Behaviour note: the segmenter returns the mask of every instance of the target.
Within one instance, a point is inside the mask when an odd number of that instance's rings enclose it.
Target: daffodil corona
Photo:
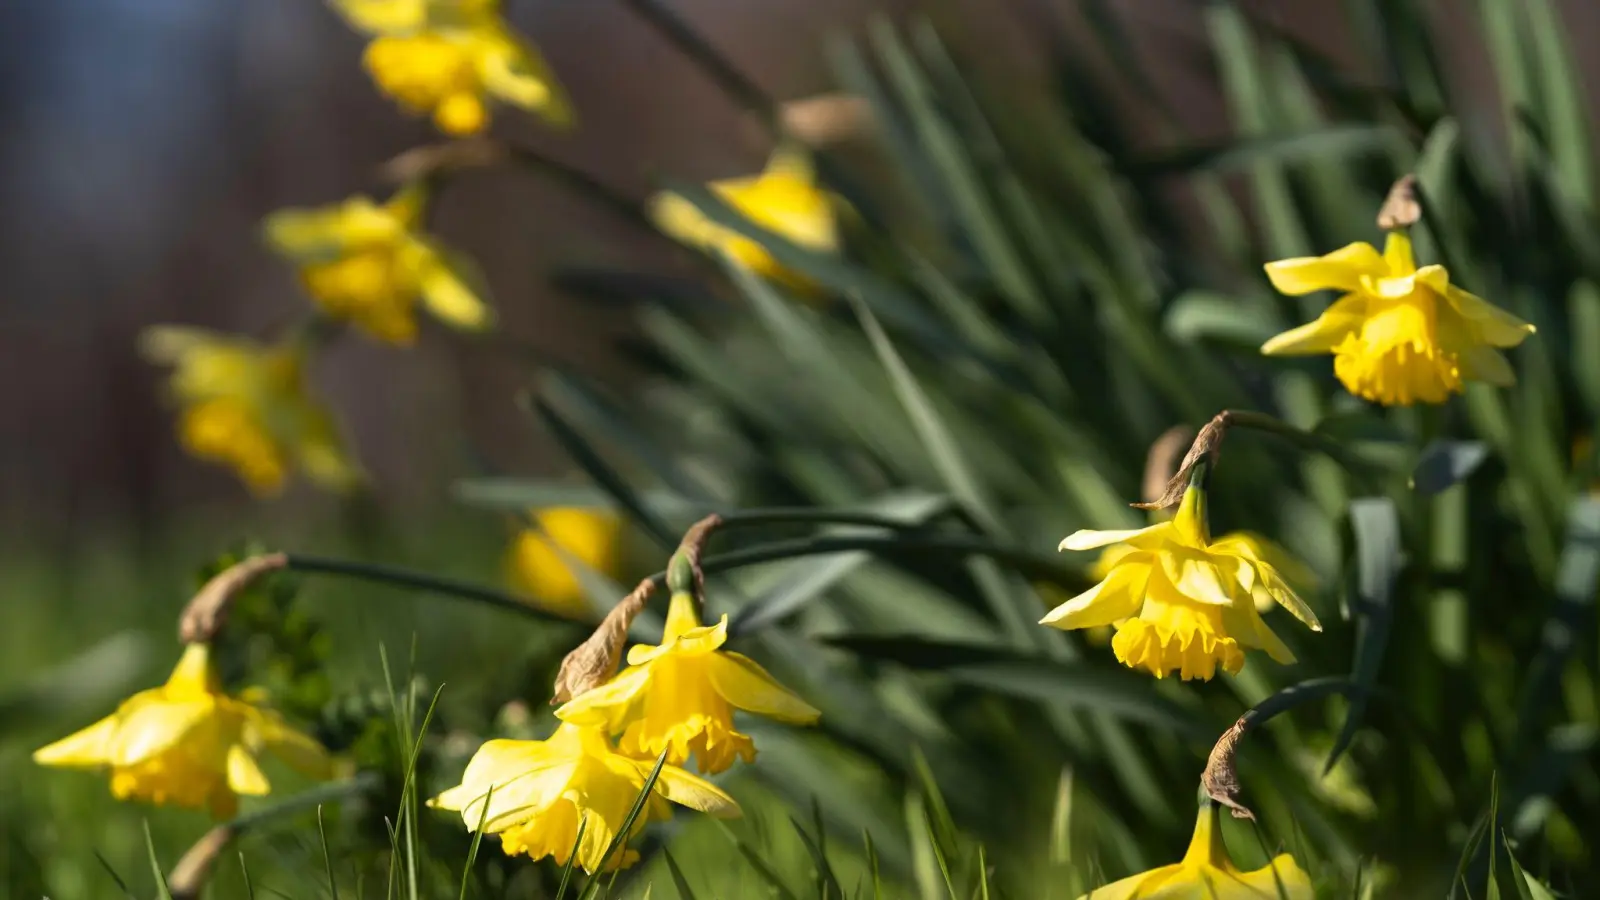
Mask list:
[[[245,339],[175,326],[155,326],[141,334],[141,350],[153,361],[174,367],[169,389],[182,407],[178,428],[181,445],[195,457],[228,465],[258,495],[272,495],[282,490],[292,468],[299,466],[315,483],[340,491],[358,484],[362,475],[344,449],[331,413],[309,394],[305,381],[305,346],[295,341],[263,346]]]
[[[334,4],[354,27],[374,36],[364,55],[364,65],[380,89],[411,113],[431,115],[438,129],[455,137],[479,133],[488,126],[492,99],[542,115],[553,124],[566,126],[573,116],[564,94],[537,50],[508,28],[499,13],[497,0],[336,0]]]
[[[799,149],[783,148],[774,154],[764,171],[756,176],[713,182],[707,187],[719,198],[752,223],[804,249],[822,253],[835,253],[839,244],[835,199],[817,186],[812,163]],[[802,287],[810,285],[802,276],[781,266],[762,245],[712,220],[684,197],[665,192],[652,200],[649,212],[661,231],[687,245],[723,252],[754,272]]]
[[[1314,894],[1309,878],[1289,854],[1280,854],[1265,867],[1251,872],[1242,872],[1233,863],[1219,830],[1220,806],[1207,802],[1202,805],[1188,850],[1180,862],[1134,875],[1090,892],[1078,900],[1313,900]]]
[[[556,507],[534,511],[533,516],[539,527],[522,529],[515,538],[508,559],[511,581],[527,593],[531,603],[553,612],[579,619],[593,612],[569,558],[604,574],[615,576],[618,563],[622,520],[611,510],[570,507]]]
[[[1265,269],[1275,288],[1288,295],[1300,295],[1331,288],[1342,294],[1317,320],[1275,336],[1263,345],[1262,352],[1269,355],[1333,354],[1336,376],[1352,394],[1386,405],[1409,405],[1416,402],[1441,403],[1471,380],[1509,386],[1516,378],[1500,349],[1518,346],[1535,328],[1530,324],[1451,284],[1446,270],[1437,264],[1417,268],[1408,236],[1400,231],[1390,232],[1383,254],[1367,243],[1355,243],[1322,257],[1289,259],[1268,264]]]
[[[756,752],[750,737],[734,729],[732,717],[735,708],[793,723],[810,724],[821,714],[772,678],[761,666],[741,654],[720,650],[727,638],[727,615],[714,626],[701,626],[692,595],[679,592],[672,596],[661,646],[635,645],[628,654],[629,667],[605,684],[573,698],[555,712],[562,720],[621,734],[619,750],[633,756],[652,759],[666,748],[670,764],[684,765],[692,755],[702,773],[724,772],[739,758],[752,762]]]
[[[553,858],[564,865],[576,846],[577,864],[590,873],[600,870],[606,849],[619,832],[655,763],[618,754],[601,731],[563,722],[547,741],[492,740],[484,744],[470,760],[460,783],[429,802],[432,807],[460,812],[468,829],[500,836],[504,853]],[[628,837],[640,831],[648,821],[670,819],[672,802],[721,817],[739,816],[738,803],[717,787],[673,765],[664,765],[649,798]],[[614,855],[606,868],[627,867],[639,858],[635,850],[625,850]],[[579,844],[579,823],[584,823]]]
[[[463,265],[453,259],[452,254],[420,230],[426,194],[419,185],[402,189],[383,205],[361,195],[327,208],[281,210],[265,220],[265,235],[272,248],[296,265],[307,292],[327,315],[351,322],[381,340],[404,345],[414,341],[417,329],[415,306],[420,301],[437,319],[462,330],[487,328],[491,319],[489,310],[471,286]]]
[[[1209,537],[1202,487],[1190,486],[1174,519],[1142,529],[1127,531],[1078,531],[1061,542],[1062,550],[1086,550],[1107,547],[1096,567],[1100,583],[1046,614],[1041,623],[1068,630],[1115,625],[1112,650],[1123,664],[1162,677],[1175,672],[1183,679],[1212,679],[1218,666],[1233,674],[1243,668],[1245,648],[1262,648],[1277,662],[1290,663],[1295,657],[1259,615],[1257,601],[1278,603],[1315,631],[1322,630],[1315,615],[1297,595],[1271,560],[1281,555],[1250,535],[1231,534],[1214,541]]]
[[[32,758],[41,765],[109,770],[115,797],[210,810],[215,817],[225,819],[235,815],[238,795],[266,795],[271,788],[257,761],[262,751],[273,754],[311,777],[326,777],[330,763],[325,750],[312,738],[288,726],[276,713],[222,693],[208,645],[197,643],[187,647],[177,667],[164,685],[134,694],[110,716],[85,729],[35,752]]]

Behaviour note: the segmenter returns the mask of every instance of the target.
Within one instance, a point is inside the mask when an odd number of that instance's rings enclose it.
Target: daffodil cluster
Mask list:
[[[333,0],[333,5],[354,28],[372,37],[364,55],[363,64],[379,88],[409,113],[431,116],[439,130],[454,136],[477,134],[489,125],[492,103],[504,103],[539,114],[554,125],[569,125],[573,115],[563,92],[536,49],[508,27],[500,13],[498,0]]]
[[[164,685],[136,693],[107,718],[35,752],[33,758],[42,765],[108,771],[115,797],[208,810],[218,819],[229,819],[236,813],[239,796],[268,795],[271,786],[259,763],[262,754],[271,754],[310,777],[326,777],[330,770],[329,755],[315,739],[287,725],[276,712],[222,691],[209,644],[189,643],[178,665]]]
[[[761,666],[743,655],[721,649],[727,638],[727,616],[711,627],[700,624],[692,594],[678,591],[673,596],[660,646],[637,645],[628,652],[628,667],[605,683],[573,698],[555,712],[561,723],[549,739],[541,741],[496,740],[483,745],[469,763],[460,784],[431,801],[438,808],[460,811],[467,828],[499,836],[504,852],[566,861],[576,848],[577,864],[590,871],[631,864],[637,856],[627,852],[605,860],[605,850],[617,835],[656,760],[665,756],[661,774],[633,830],[670,815],[672,802],[719,816],[738,815],[738,805],[722,791],[683,768],[692,759],[701,774],[718,774],[757,755],[752,739],[734,728],[733,713],[738,709],[797,724],[814,723],[820,713],[774,680]]]

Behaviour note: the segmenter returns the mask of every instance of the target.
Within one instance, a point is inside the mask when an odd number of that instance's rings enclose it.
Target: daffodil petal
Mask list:
[[[551,124],[561,127],[569,126],[573,120],[572,110],[552,71],[535,49],[509,34],[499,34],[494,37],[476,59],[478,72],[486,89],[496,97],[520,108],[541,114]]]
[[[1149,564],[1124,562],[1112,568],[1105,579],[1052,610],[1040,622],[1062,629],[1075,629],[1107,625],[1136,614],[1143,601],[1144,588],[1150,573]]]
[[[1169,527],[1169,523],[1160,523],[1141,529],[1096,531],[1085,529],[1077,531],[1063,539],[1057,549],[1080,551],[1095,549],[1109,545],[1132,542],[1139,539],[1160,534],[1162,530]]]
[[[618,731],[635,716],[638,706],[644,699],[644,692],[649,683],[649,671],[646,667],[635,665],[623,671],[604,684],[581,693],[558,708],[554,714],[563,721],[584,727],[601,727],[610,732]]]
[[[1354,243],[1324,256],[1295,258],[1265,264],[1265,270],[1274,287],[1281,293],[1296,296],[1327,289],[1351,292],[1359,290],[1362,275],[1379,276],[1387,274],[1383,259],[1374,247],[1365,243]]]
[[[1221,606],[1231,605],[1233,601],[1232,593],[1219,568],[1209,555],[1202,551],[1184,552],[1184,548],[1174,548],[1173,552],[1159,554],[1160,564],[1168,579],[1181,595],[1192,601]]]
[[[491,312],[458,271],[437,254],[430,254],[421,265],[419,273],[419,286],[424,303],[434,316],[449,325],[464,330],[480,330],[488,327],[492,320]]]
[[[732,818],[740,816],[742,812],[737,802],[729,795],[712,784],[676,766],[663,766],[656,784],[656,790],[672,802],[721,818]],[[645,764],[653,768],[653,764]]]
[[[229,788],[236,794],[255,796],[265,795],[270,792],[270,784],[254,755],[242,744],[234,744],[229,748],[226,761],[226,777]]]
[[[1473,345],[1460,352],[1458,359],[1462,378],[1504,387],[1517,383],[1515,373],[1505,355],[1493,347],[1482,345]]]
[[[288,725],[272,713],[258,711],[255,726],[258,739],[264,749],[300,773],[313,778],[324,778],[330,776],[332,769],[332,760],[326,748],[311,736]]]
[[[1157,895],[1150,893],[1151,890],[1159,890],[1161,883],[1167,880],[1169,874],[1180,867],[1172,865],[1130,876],[1106,886],[1094,889],[1082,896],[1078,900],[1150,900]]]
[[[1229,873],[1223,877],[1219,877],[1214,885],[1219,900],[1313,900],[1314,892],[1309,878],[1289,854],[1282,854],[1274,859],[1267,867],[1248,873]]]
[[[1515,347],[1536,331],[1534,326],[1511,313],[1498,307],[1484,299],[1452,285],[1444,293],[1451,307],[1468,321],[1479,338],[1490,345],[1497,347]]]
[[[734,652],[725,651],[711,656],[706,660],[708,676],[714,689],[730,704],[736,708],[789,723],[808,724],[816,721],[820,716],[820,712],[774,679],[765,669],[749,658]]]
[[[1320,632],[1322,627],[1315,613],[1284,579],[1271,564],[1258,561],[1255,565],[1262,585],[1278,604],[1313,631]]]
[[[102,719],[91,725],[34,752],[32,759],[41,765],[90,768],[108,764],[111,741],[115,737],[118,727],[118,717],[114,715]]]
[[[1350,293],[1338,299],[1313,321],[1281,333],[1267,340],[1260,349],[1264,355],[1296,355],[1328,353],[1346,337],[1359,331],[1364,319],[1366,300],[1358,294]]]
[[[384,34],[405,32],[420,28],[426,21],[427,0],[332,0],[332,5],[354,28],[372,34]]]
[[[160,753],[183,741],[214,712],[215,704],[210,698],[203,698],[178,702],[152,702],[141,705],[124,716],[108,754],[110,763],[117,766],[132,766]]]

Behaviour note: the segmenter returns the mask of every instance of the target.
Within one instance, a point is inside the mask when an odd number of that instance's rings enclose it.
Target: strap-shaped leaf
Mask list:
[[[1351,604],[1356,618],[1356,643],[1351,678],[1360,689],[1351,694],[1347,716],[1329,754],[1323,772],[1329,772],[1351,743],[1364,717],[1370,695],[1382,663],[1392,623],[1392,603],[1394,587],[1404,563],[1398,514],[1393,501],[1386,497],[1366,497],[1351,501],[1350,516],[1356,547],[1356,596]]]

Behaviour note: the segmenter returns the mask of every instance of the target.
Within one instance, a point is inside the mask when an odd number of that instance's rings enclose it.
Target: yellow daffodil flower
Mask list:
[[[835,199],[817,186],[813,167],[802,151],[785,146],[774,154],[764,171],[756,176],[713,182],[707,187],[718,197],[752,223],[800,247],[821,253],[835,253],[839,245]],[[776,278],[797,287],[811,287],[808,279],[781,266],[763,246],[712,220],[682,196],[670,192],[657,195],[650,203],[650,216],[662,232],[681,242],[704,250],[725,252],[743,266],[765,276]]]
[[[253,492],[264,497],[278,493],[284,487],[291,469],[297,466],[316,483],[334,490],[347,490],[361,481],[361,473],[344,449],[330,411],[310,395],[305,380],[306,347],[295,341],[263,346],[246,339],[177,326],[155,326],[141,334],[141,349],[151,361],[174,367],[169,389],[182,407],[178,428],[181,443],[192,456],[230,466]]]
[[[551,612],[581,620],[594,612],[587,595],[563,552],[585,565],[607,575],[617,575],[622,519],[611,510],[574,507],[556,507],[536,510],[532,514],[539,527],[522,529],[513,541],[508,560],[510,581],[527,595],[532,603]]]
[[[715,626],[701,626],[692,596],[681,592],[672,596],[661,646],[635,645],[628,652],[629,667],[604,685],[577,696],[555,711],[562,720],[621,734],[619,750],[640,758],[653,758],[668,748],[668,763],[684,766],[692,754],[699,772],[715,774],[729,769],[739,757],[752,762],[756,753],[751,737],[734,730],[732,716],[734,708],[797,724],[812,724],[821,714],[776,681],[757,663],[738,653],[720,650],[727,639],[728,618],[725,614]]]
[[[491,99],[534,112],[558,126],[570,125],[572,113],[564,93],[537,50],[506,26],[493,0],[333,0],[335,6],[355,28],[374,36],[364,55],[363,64],[379,88],[411,113],[431,115],[440,130],[455,137],[480,133],[488,126]]]
[[[1220,806],[1207,802],[1202,805],[1188,850],[1180,862],[1134,875],[1090,892],[1078,900],[1315,900],[1310,879],[1289,854],[1280,854],[1265,867],[1251,872],[1242,872],[1233,863],[1220,832]]]
[[[1461,393],[1464,381],[1476,380],[1504,386],[1514,383],[1514,373],[1499,348],[1515,347],[1536,330],[1532,325],[1451,284],[1446,270],[1437,264],[1416,268],[1409,238],[1401,231],[1390,232],[1382,256],[1368,243],[1354,243],[1326,256],[1290,259],[1267,264],[1266,271],[1275,288],[1286,295],[1300,295],[1329,288],[1343,293],[1317,320],[1270,338],[1261,349],[1267,355],[1333,354],[1335,374],[1350,393],[1383,405],[1409,405],[1415,402],[1443,403],[1451,393]]]
[[[1294,662],[1293,654],[1259,616],[1257,598],[1264,596],[1283,606],[1314,631],[1322,630],[1315,615],[1293,591],[1257,538],[1234,533],[1212,542],[1205,517],[1204,490],[1190,486],[1174,519],[1142,529],[1123,531],[1077,531],[1061,542],[1062,550],[1088,550],[1108,546],[1097,567],[1105,574],[1098,584],[1048,613],[1041,622],[1065,630],[1116,625],[1111,647],[1118,660],[1131,668],[1144,669],[1159,678],[1176,671],[1184,680],[1213,678],[1218,664],[1234,675],[1244,666],[1243,648],[1262,648],[1278,663]]]
[[[33,753],[34,760],[41,765],[110,770],[112,792],[118,799],[133,799],[192,808],[208,808],[215,817],[226,820],[236,814],[239,795],[266,795],[271,788],[257,761],[264,750],[311,777],[327,777],[330,766],[328,754],[313,738],[289,727],[275,712],[223,694],[207,644],[190,644],[165,685],[138,693],[121,704],[116,712],[93,725]]]
[[[468,763],[461,783],[428,802],[431,807],[460,812],[467,828],[499,836],[506,855],[526,854],[531,858],[553,857],[558,864],[565,864],[577,844],[577,864],[592,874],[599,869],[606,849],[621,828],[653,768],[655,760],[645,761],[618,754],[601,731],[564,723],[545,741],[492,740],[484,744]],[[672,802],[724,818],[741,814],[737,803],[717,787],[673,765],[663,765],[651,795],[629,834],[629,839],[650,821],[670,819]],[[636,851],[626,849],[614,855],[607,868],[627,867],[639,859]],[[582,842],[578,844],[579,824],[585,821]]]
[[[489,326],[492,314],[471,285],[465,265],[420,229],[426,198],[421,186],[405,188],[381,206],[365,196],[355,196],[339,204],[315,209],[287,209],[272,214],[264,222],[266,238],[275,251],[297,265],[303,285],[321,309],[331,317],[352,322],[376,338],[400,345],[413,343],[417,329],[414,308],[419,299],[436,318],[458,329],[477,330]]]

